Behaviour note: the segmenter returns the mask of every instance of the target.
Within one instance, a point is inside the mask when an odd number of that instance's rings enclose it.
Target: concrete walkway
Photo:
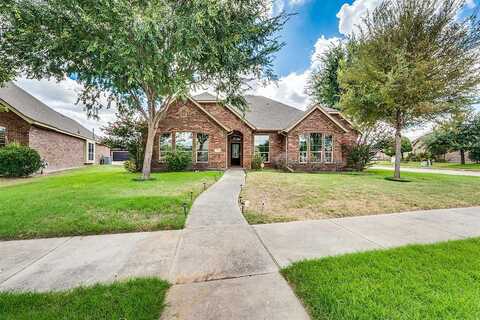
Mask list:
[[[450,175],[469,176],[471,176],[480,177],[480,172],[472,171],[461,170],[439,169],[421,168],[417,168],[401,167],[401,171],[405,172],[424,173],[430,173]],[[371,169],[391,170],[393,172],[394,168],[390,166],[384,166],[376,165],[371,167]]]
[[[243,171],[232,170],[225,173],[221,180],[201,195],[195,202],[184,230],[16,241],[0,242],[0,290],[56,290],[132,277],[157,276],[170,281],[174,285],[169,291],[167,298],[168,306],[161,319],[308,319],[306,312],[284,279],[278,274],[279,268],[300,260],[367,250],[387,248],[415,243],[427,243],[480,236],[480,207],[474,208],[439,210],[324,220],[249,226],[239,211],[237,200],[244,177]]]

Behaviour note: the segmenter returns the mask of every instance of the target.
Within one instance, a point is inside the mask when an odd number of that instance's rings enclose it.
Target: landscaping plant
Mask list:
[[[252,160],[252,164],[251,165],[253,170],[261,170],[262,168],[263,159],[261,155],[259,153],[255,153]]]
[[[32,175],[44,167],[44,163],[37,151],[26,146],[15,143],[12,143],[0,149],[0,176],[13,177],[24,177]]]
[[[167,170],[176,172],[177,171],[183,171],[187,169],[191,166],[192,162],[192,156],[191,152],[175,151],[177,150],[173,151],[170,151],[166,153],[165,160],[167,166]]]

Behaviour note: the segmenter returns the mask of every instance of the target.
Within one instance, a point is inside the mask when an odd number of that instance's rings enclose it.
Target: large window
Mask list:
[[[175,136],[175,147],[177,152],[183,152],[192,154],[193,148],[193,133],[191,132],[177,132]]]
[[[303,134],[299,136],[299,162],[302,163],[307,163],[308,161],[308,136]]]
[[[299,163],[305,163],[309,162],[314,163],[318,163],[322,162],[327,163],[333,163],[333,136],[329,134],[315,133],[311,133],[309,134],[303,134],[299,135]]]
[[[160,135],[159,144],[159,161],[164,163],[167,153],[172,150],[172,134],[170,133],[164,133]]]
[[[6,143],[6,128],[2,127],[0,127],[0,147],[5,147]]]
[[[196,151],[197,153],[196,161],[199,163],[208,163],[208,159],[209,153],[208,155],[209,139],[209,135],[204,133],[197,133]]]
[[[321,162],[322,160],[322,134],[320,133],[311,133],[310,136],[310,161],[313,162]]]
[[[263,159],[264,162],[267,163],[269,162],[269,135],[255,135],[254,140],[255,153],[259,154]]]

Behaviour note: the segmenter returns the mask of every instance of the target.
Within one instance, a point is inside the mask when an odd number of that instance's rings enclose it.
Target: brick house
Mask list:
[[[13,83],[9,83],[4,87],[0,89],[0,148],[9,143],[16,142],[30,147],[36,150],[47,163],[46,172],[55,171],[78,167],[88,164],[98,164],[103,156],[110,156],[109,148],[96,142],[94,134],[72,119],[60,114],[38,100],[17,86]]]
[[[358,135],[349,121],[336,110],[316,105],[304,111],[261,96],[245,96],[250,109],[243,115],[231,107],[220,105],[215,96],[207,93],[202,93],[184,102],[171,105],[159,126],[154,145],[152,164],[154,170],[165,170],[164,155],[170,150],[174,149],[192,154],[194,169],[226,169],[232,167],[242,167],[250,170],[254,153],[258,153],[262,156],[266,167],[287,167],[294,170],[307,171],[321,170],[330,171],[346,169],[346,157],[342,146],[354,143]]]

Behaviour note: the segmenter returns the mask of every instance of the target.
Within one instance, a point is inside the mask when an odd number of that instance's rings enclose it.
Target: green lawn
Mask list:
[[[139,175],[125,172],[124,168],[112,166],[94,166],[45,177],[34,178],[27,182],[23,178],[19,184],[0,186],[0,239],[19,239],[60,236],[171,229],[179,229],[184,226],[185,218],[182,204],[186,203],[189,209],[191,205],[191,191],[194,198],[203,190],[203,183],[212,184],[220,177],[221,173],[217,172],[152,173],[154,180],[142,182],[134,181]]]
[[[267,170],[257,172],[253,171],[248,173],[246,186],[242,193],[243,199],[247,201],[245,216],[250,223],[270,223],[297,220],[304,220],[398,212],[414,210],[477,206],[480,206],[480,177],[457,176],[425,173],[403,173],[402,177],[412,181],[407,183],[389,181],[384,178],[392,176],[392,172],[387,170],[370,170],[364,173],[288,173]]]
[[[355,254],[296,263],[281,271],[298,296],[302,299],[313,319],[345,320],[350,319],[360,320],[383,319],[416,319],[420,320],[455,319],[480,319],[480,239],[472,239],[425,246],[413,246],[390,250]]]
[[[437,169],[463,170],[466,171],[480,171],[480,164],[476,163],[470,163],[463,165],[458,163],[438,162],[434,162],[430,168]],[[411,168],[422,168],[421,163],[417,162],[409,161],[411,162],[402,162],[401,165],[402,167]],[[385,166],[393,166],[392,162],[386,161],[379,161],[374,164]]]
[[[119,282],[109,285],[97,285],[90,287],[82,287],[63,292],[47,293],[0,293],[0,320],[55,320],[60,319],[77,320],[124,319],[149,320],[158,320],[164,307],[164,299],[170,284],[158,279],[148,278],[131,280],[124,282]]]

